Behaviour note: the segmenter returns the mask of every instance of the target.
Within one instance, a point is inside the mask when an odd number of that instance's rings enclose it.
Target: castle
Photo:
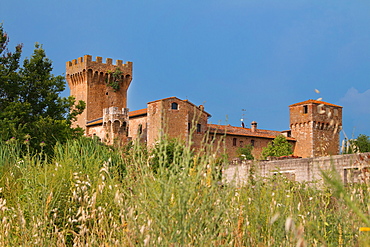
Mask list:
[[[253,148],[253,157],[260,157],[263,148],[278,135],[284,135],[288,141],[293,146],[294,156],[304,157],[302,158],[334,155],[339,153],[339,135],[342,125],[342,107],[337,105],[315,100],[309,100],[290,105],[290,130],[278,131],[258,129],[256,121],[251,123],[251,128],[235,127],[237,126],[209,124],[207,119],[211,116],[202,105],[197,106],[187,100],[182,100],[176,97],[171,97],[157,100],[147,103],[147,108],[133,111],[129,111],[127,107],[127,91],[132,80],[132,72],[133,66],[132,62],[123,63],[122,60],[117,60],[114,66],[112,59],[108,58],[104,64],[100,56],[93,61],[92,56],[86,55],[66,63],[66,77],[71,93],[77,101],[82,99],[86,104],[86,109],[77,119],[73,126],[79,126],[85,130],[85,135],[98,137],[107,144],[126,143],[131,140],[141,142],[151,146],[163,136],[181,139],[195,149],[201,149],[203,143],[207,142],[213,145],[220,145],[230,159],[237,157],[237,151],[239,147],[243,147],[250,144]]]

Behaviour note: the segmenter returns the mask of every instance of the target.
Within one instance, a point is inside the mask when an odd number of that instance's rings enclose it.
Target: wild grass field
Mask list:
[[[92,139],[69,140],[65,145],[56,145],[53,156],[47,156],[42,153],[32,154],[27,151],[27,143],[13,139],[0,143],[0,246],[7,246],[366,246],[370,232],[360,232],[358,227],[369,227],[369,195],[370,187],[368,183],[356,184],[344,187],[334,174],[327,172],[328,181],[325,185],[316,186],[290,181],[282,177],[267,178],[253,177],[243,186],[222,182],[220,166],[228,164],[211,153],[197,156],[179,142],[160,142],[153,153],[139,145],[118,149],[102,145]]]

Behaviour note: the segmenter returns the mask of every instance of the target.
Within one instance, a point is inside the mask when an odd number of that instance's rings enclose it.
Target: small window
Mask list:
[[[191,129],[191,123],[188,123],[188,131],[192,130]]]
[[[201,124],[197,124],[197,133],[200,133],[201,131]]]
[[[178,110],[178,104],[175,102],[174,101],[171,105],[171,109],[176,110]]]
[[[307,114],[308,112],[308,107],[306,104],[304,107],[303,105],[303,110],[304,114]]]
[[[141,135],[142,133],[142,124],[139,124],[138,129],[138,134]]]
[[[237,138],[233,138],[233,146],[236,146],[237,142]]]
[[[254,147],[255,145],[255,140],[251,140],[251,146]]]

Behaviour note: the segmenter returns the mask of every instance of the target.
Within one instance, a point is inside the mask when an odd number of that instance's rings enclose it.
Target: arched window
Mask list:
[[[172,102],[174,103],[171,103],[171,109],[176,110],[178,110],[178,104],[176,102]]]

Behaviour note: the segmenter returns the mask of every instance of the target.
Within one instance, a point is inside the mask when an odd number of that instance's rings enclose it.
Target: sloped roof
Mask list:
[[[93,120],[91,120],[86,122],[86,126],[88,127],[96,125],[101,125],[103,122],[103,118],[101,117]]]
[[[310,104],[321,104],[337,107],[342,108],[342,106],[337,105],[329,103],[322,101],[315,100],[311,99],[301,102],[290,105],[289,107],[301,105]]]
[[[185,102],[190,104],[195,107],[199,109],[200,107],[198,106],[186,99],[187,100],[182,100],[174,96],[170,97],[169,97],[153,101],[146,103],[148,104],[157,102],[161,101],[165,101],[171,99],[177,99],[177,100]],[[202,109],[200,110],[207,114],[208,117],[211,117],[211,114],[210,114],[203,109],[202,111]]]
[[[242,136],[247,136],[261,138],[273,139],[279,135],[283,135],[283,132],[279,131],[268,130],[258,129],[254,132],[249,128],[237,127],[235,126],[225,125],[207,124],[208,128],[211,133],[215,133],[231,135]],[[296,139],[291,137],[286,137],[287,140],[292,141],[296,141]]]
[[[136,111],[131,111],[129,112],[129,116],[130,118],[139,116],[144,115],[148,114],[147,113],[147,108],[143,108],[145,109],[134,110]]]

